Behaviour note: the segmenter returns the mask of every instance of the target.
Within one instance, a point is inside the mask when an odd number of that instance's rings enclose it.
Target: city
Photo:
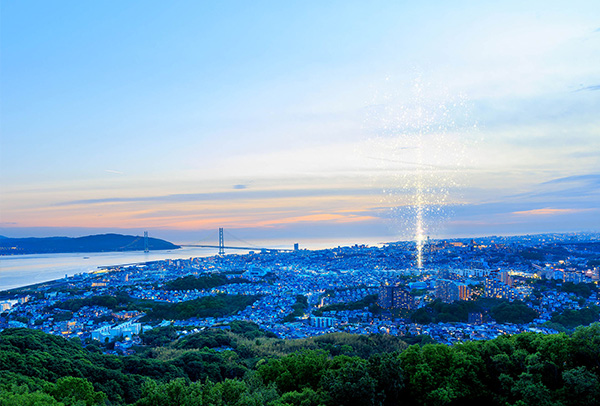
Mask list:
[[[358,245],[313,251],[296,249],[290,252],[252,252],[244,255],[230,254],[209,257],[159,261],[145,264],[101,269],[28,289],[17,290],[3,297],[0,328],[26,327],[69,338],[78,337],[87,344],[96,340],[107,353],[130,354],[141,344],[140,333],[173,324],[180,336],[211,328],[222,328],[235,321],[251,322],[281,339],[299,339],[337,332],[360,334],[384,334],[402,337],[427,336],[431,341],[450,345],[471,340],[489,340],[505,334],[532,332],[549,334],[570,330],[579,324],[598,321],[600,301],[597,287],[600,271],[600,234],[547,234],[522,236],[428,241],[425,246],[423,269],[416,268],[414,242],[400,242],[374,247]],[[225,314],[186,315],[176,311],[168,313],[172,319],[161,319],[148,302],[173,306],[180,303],[196,303],[206,297],[244,298],[240,306]]]
[[[1,1],[0,92],[0,406],[456,406],[596,406],[600,395],[600,4],[597,0],[472,2],[324,1],[249,2],[237,1]]]

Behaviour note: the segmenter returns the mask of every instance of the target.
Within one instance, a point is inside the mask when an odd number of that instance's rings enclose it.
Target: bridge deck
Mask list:
[[[179,245],[182,247],[190,247],[211,248],[215,248],[219,249],[221,248],[225,249],[244,250],[248,250],[255,251],[259,250],[283,252],[291,252],[294,250],[290,249],[280,249],[272,248],[250,247],[244,247],[224,246],[222,247],[218,245],[193,245],[189,244],[191,245]]]

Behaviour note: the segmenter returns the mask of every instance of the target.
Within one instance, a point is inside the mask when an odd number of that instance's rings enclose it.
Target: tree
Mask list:
[[[30,392],[26,386],[19,386],[13,385],[9,390],[0,390],[0,406],[65,406],[65,404],[56,400],[55,398],[48,394],[40,391]]]
[[[331,369],[323,376],[322,383],[323,388],[328,394],[330,398],[329,404],[333,406],[375,405],[377,396],[377,381],[369,374],[367,362],[357,357],[350,358],[341,356],[335,358],[334,362],[340,359],[344,359],[343,365],[339,368]]]
[[[369,375],[373,377],[377,383],[376,390],[381,404],[385,406],[397,405],[400,401],[401,393],[404,388],[404,374],[401,367],[401,360],[397,351],[390,353],[382,353],[371,356],[368,361],[368,369]]]
[[[79,405],[81,401],[87,406],[97,405],[103,403],[107,398],[103,392],[95,392],[92,384],[88,381],[86,379],[73,377],[65,377],[59,379],[50,391],[51,394],[58,400],[68,405]]]
[[[274,382],[281,392],[297,391],[307,387],[317,391],[321,378],[329,366],[329,361],[325,352],[321,350],[302,350],[300,351],[278,359],[272,359],[266,364],[260,366],[258,370],[258,375],[267,383]]]
[[[588,370],[583,365],[563,372],[562,376],[564,383],[564,387],[562,391],[564,398],[569,404],[586,405],[597,405],[597,400],[600,396],[600,385],[598,376]]]
[[[512,303],[504,302],[492,308],[491,311],[493,318],[499,323],[508,323],[521,324],[528,323],[534,320],[539,315],[536,311],[519,301],[516,301]]]

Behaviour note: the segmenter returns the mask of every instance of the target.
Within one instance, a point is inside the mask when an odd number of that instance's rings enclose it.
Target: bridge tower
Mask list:
[[[147,253],[149,252],[148,233],[148,231],[144,231],[144,252]]]
[[[219,228],[219,255],[224,255],[225,251],[224,250],[224,233],[223,228]]]

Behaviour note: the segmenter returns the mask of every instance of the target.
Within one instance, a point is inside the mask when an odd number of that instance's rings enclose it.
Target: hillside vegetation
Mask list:
[[[395,337],[335,335],[278,343],[255,326],[240,324],[220,333],[210,332],[187,336],[166,347],[149,348],[135,356],[121,357],[102,354],[94,344],[83,347],[78,340],[69,340],[28,329],[8,329],[0,333],[0,404],[71,405],[117,404],[138,405],[246,405],[297,406],[382,405],[449,405],[468,404],[504,405],[594,405],[600,393],[600,323],[580,327],[572,334],[543,335],[531,333],[500,337],[493,340],[469,342],[451,347],[438,344],[405,346]],[[231,349],[218,351],[206,347],[212,333],[216,345],[226,344]],[[226,343],[218,343],[219,337],[231,340]]]

